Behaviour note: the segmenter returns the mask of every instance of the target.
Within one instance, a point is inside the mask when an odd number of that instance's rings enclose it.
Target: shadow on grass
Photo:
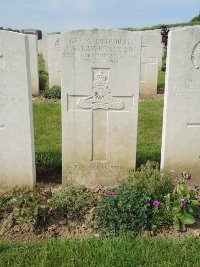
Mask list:
[[[145,151],[144,153],[140,151],[138,151],[136,157],[136,168],[139,168],[142,164],[146,164],[148,160],[150,161],[154,161],[159,163],[160,166],[160,163],[161,153],[156,151],[152,152],[153,151]]]
[[[36,172],[37,182],[42,183],[52,183],[61,184],[62,182],[62,156],[60,151],[55,151],[51,152],[36,152]]]

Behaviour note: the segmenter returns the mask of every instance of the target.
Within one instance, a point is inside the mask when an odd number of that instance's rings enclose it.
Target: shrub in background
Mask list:
[[[44,91],[47,90],[48,86],[48,73],[46,71],[42,70],[40,70],[39,73],[39,87],[40,91]]]
[[[101,232],[104,233],[117,235],[121,233],[128,233],[136,235],[146,228],[147,224],[150,207],[150,198],[147,193],[146,193],[136,186],[132,184],[128,184],[122,183],[117,187],[104,193],[101,201],[95,211],[96,218],[96,222]]]
[[[54,86],[50,88],[45,90],[44,94],[45,98],[52,99],[60,99],[61,97],[61,87],[57,86]]]
[[[90,190],[83,186],[79,185],[68,184],[62,191],[61,191],[54,193],[52,197],[49,202],[49,203],[57,214],[62,215],[68,217],[79,219],[83,219],[86,213],[92,208],[96,205],[97,201],[93,194],[92,194]]]

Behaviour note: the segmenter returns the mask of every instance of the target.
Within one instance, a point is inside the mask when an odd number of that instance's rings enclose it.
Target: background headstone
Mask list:
[[[1,150],[0,157],[0,187],[9,187],[27,185],[32,187],[35,183],[35,162],[34,139],[33,127],[32,108],[32,99],[30,73],[29,50],[28,36],[21,34],[1,30],[0,33],[0,146]]]
[[[39,41],[38,39],[38,54],[43,54],[42,40],[41,38]]]
[[[157,90],[158,72],[159,68],[158,64],[160,55],[160,33],[155,31],[142,31],[142,42],[141,63],[141,68],[140,89],[140,94],[143,95],[155,95],[157,94]]]
[[[128,173],[128,168],[135,168],[137,131],[138,103],[139,92],[140,72],[141,34],[126,31],[114,30],[78,30],[61,34],[61,64],[62,86],[62,137],[63,159],[63,183],[72,182],[76,182],[82,184],[93,184],[97,183],[108,184],[112,183],[117,175],[122,176]]]
[[[161,167],[163,169],[170,169],[175,170],[179,175],[182,171],[186,170],[191,172],[193,177],[199,180],[200,168],[200,27],[196,26],[179,30],[170,31],[168,42],[168,50],[166,80],[163,128],[162,144]]]
[[[49,86],[50,88],[54,86],[54,85],[61,86],[61,65],[60,46],[60,34],[51,34],[47,36],[47,46],[48,64],[49,83]]]
[[[43,35],[42,43],[43,53],[43,58],[45,62],[45,71],[48,72],[48,62],[47,47],[47,35]]]
[[[36,35],[29,34],[28,36],[29,46],[30,64],[31,82],[32,91],[32,95],[39,95],[39,81],[38,58],[38,40]]]

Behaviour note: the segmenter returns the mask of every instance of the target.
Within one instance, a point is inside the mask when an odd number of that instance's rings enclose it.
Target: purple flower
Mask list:
[[[112,197],[115,195],[115,192],[112,191],[108,191],[108,195]]]
[[[154,200],[153,202],[153,206],[155,206],[156,207],[160,205],[160,202],[158,200]]]

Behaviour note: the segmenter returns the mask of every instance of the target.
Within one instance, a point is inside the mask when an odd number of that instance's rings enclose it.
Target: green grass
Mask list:
[[[142,164],[146,163],[148,159],[149,160],[153,161],[160,162],[161,147],[162,125],[163,100],[151,100],[147,101],[141,101],[139,104],[138,126],[138,130],[137,153],[137,167],[138,167]]]
[[[29,267],[52,267],[56,266],[63,267],[112,267],[127,267],[125,266],[135,267],[196,267],[200,266],[200,240],[195,239],[179,240],[166,240],[147,238],[140,238],[135,240],[127,237],[122,237],[118,238],[101,239],[75,240],[66,240],[64,241],[52,240],[40,243],[10,243],[0,242],[0,266]]]
[[[41,54],[39,54],[38,57],[39,71],[45,71],[45,62],[43,58],[43,55]]]
[[[158,76],[158,85],[157,83],[158,92],[162,92],[163,93],[164,92],[165,82],[165,72],[163,71],[159,71]]]
[[[61,112],[59,103],[44,103],[40,104],[33,104],[35,136],[36,158],[37,167],[46,169],[50,169],[61,168],[62,161],[61,158]],[[148,160],[160,161],[161,138],[162,126],[162,118],[163,100],[151,100],[149,101],[143,101],[139,102],[138,133],[137,158],[137,167],[144,163]]]
[[[40,167],[46,169],[50,168],[51,169],[57,168],[61,168],[61,107],[59,103],[43,103],[41,104],[33,104],[34,124],[35,145],[36,151],[36,161],[37,167]]]

